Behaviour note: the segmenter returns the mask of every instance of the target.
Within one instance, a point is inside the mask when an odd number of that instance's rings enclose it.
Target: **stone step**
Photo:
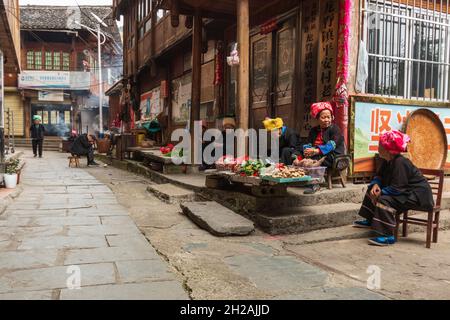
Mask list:
[[[312,206],[274,210],[270,213],[261,213],[254,216],[256,224],[264,231],[273,235],[299,233],[303,233],[315,230],[337,227],[351,224],[354,220],[358,218],[358,212],[360,208],[360,204],[352,203],[338,203],[334,204]]]
[[[322,242],[326,242],[344,240],[366,238],[377,236],[377,234],[369,229],[355,228],[351,225],[347,225],[339,227],[311,231],[306,233],[285,235],[281,237],[284,242],[289,245],[302,245]],[[450,230],[450,213],[447,209],[446,211],[441,212],[440,225],[440,230]],[[409,225],[408,228],[409,233],[423,233],[425,238],[425,227],[414,225]],[[415,217],[420,218],[426,218],[426,213],[419,213],[413,216]],[[401,239],[401,229],[399,235]]]
[[[215,202],[210,202],[195,202],[182,204],[180,205],[184,213],[195,223],[202,228],[217,236],[243,236],[248,235],[255,230],[253,222],[239,215]]]
[[[165,202],[170,204],[174,204],[194,201],[196,196],[195,192],[170,184],[156,184],[148,186],[147,191],[151,193],[161,200]]]

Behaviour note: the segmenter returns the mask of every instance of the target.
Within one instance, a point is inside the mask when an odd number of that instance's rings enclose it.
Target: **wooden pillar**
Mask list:
[[[250,54],[249,37],[249,0],[241,0],[237,2],[237,35],[239,50],[240,62],[238,76],[238,100],[239,104],[238,121],[238,127],[247,130],[249,125],[249,99],[250,85],[249,72],[250,68],[249,61]]]
[[[195,136],[194,135],[194,122],[200,120],[201,89],[201,68],[202,46],[202,19],[198,10],[197,10],[194,17],[193,27],[192,46],[192,84],[191,99],[190,122],[190,129],[192,146],[191,151],[192,163],[195,163],[194,160],[199,158],[196,153],[201,151],[201,147],[199,151],[198,148],[194,148],[195,144],[194,143]]]
[[[24,102],[23,100],[24,112],[24,125],[25,133],[24,131],[25,138],[30,138],[30,128],[32,123],[31,116],[31,99],[29,98],[25,98]]]

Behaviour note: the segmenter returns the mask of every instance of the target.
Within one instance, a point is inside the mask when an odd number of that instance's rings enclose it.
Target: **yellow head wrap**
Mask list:
[[[271,131],[282,128],[284,124],[283,125],[283,120],[280,118],[276,118],[274,119],[267,119],[263,121],[264,126],[266,130]]]

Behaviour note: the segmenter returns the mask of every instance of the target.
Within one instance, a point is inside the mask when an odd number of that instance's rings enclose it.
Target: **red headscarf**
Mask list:
[[[331,103],[332,102],[319,102],[311,105],[311,115],[313,118],[317,118],[317,117],[321,112],[325,110],[329,110],[333,116],[333,107]]]
[[[407,144],[411,141],[409,136],[397,130],[393,130],[383,133],[380,137],[380,145],[387,150],[390,154],[397,154],[401,153],[406,152],[407,148]]]

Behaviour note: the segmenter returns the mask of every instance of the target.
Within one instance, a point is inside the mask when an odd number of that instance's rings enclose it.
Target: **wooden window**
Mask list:
[[[34,57],[35,69],[38,70],[42,70],[42,52],[40,51],[35,51],[34,53]]]
[[[70,54],[68,53],[63,53],[63,57],[62,70],[67,71],[71,70],[70,69]]]
[[[53,55],[53,69],[56,70],[61,70],[61,53],[59,52],[54,52]]]
[[[32,51],[28,51],[27,54],[27,69],[29,70],[33,70],[35,68],[34,59],[34,52]]]
[[[45,52],[45,69],[48,70],[52,70],[53,68],[53,61],[52,52]]]

